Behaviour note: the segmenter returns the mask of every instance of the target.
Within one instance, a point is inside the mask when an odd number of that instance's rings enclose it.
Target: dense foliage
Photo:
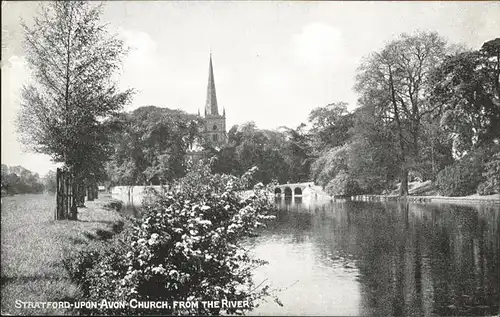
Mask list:
[[[9,194],[39,193],[44,191],[44,185],[38,174],[32,172],[21,166],[16,166],[10,167],[2,163],[1,168],[1,182],[2,192]]]
[[[466,160],[447,166],[437,174],[436,185],[442,195],[449,196],[466,196],[475,193],[477,187],[482,179],[482,172],[480,162],[476,160]]]
[[[484,177],[484,181],[478,185],[478,189],[477,190],[478,194],[483,195],[487,195],[496,193],[500,193],[500,147],[497,146],[496,153],[492,154],[485,165],[483,176]]]
[[[247,187],[256,169],[252,169],[241,177],[211,174],[208,166],[198,161],[174,187],[174,191],[152,193],[152,198],[145,201],[141,219],[135,220],[133,225],[126,233],[123,242],[103,253],[93,251],[77,254],[77,261],[68,266],[73,277],[84,283],[85,299],[99,301],[105,298],[111,301],[161,301],[248,300],[251,309],[256,304],[258,299],[271,293],[266,285],[256,286],[252,280],[252,269],[265,263],[251,257],[241,245],[242,238],[255,234],[255,230],[271,218],[269,192],[261,183],[255,185],[252,196],[243,199],[238,192]],[[122,311],[101,309],[91,313],[108,314],[126,313],[169,314],[243,314],[242,310],[237,308],[211,309],[205,308],[200,304],[198,308],[184,309],[133,309],[129,307]]]
[[[113,127],[114,131],[113,135],[114,151],[107,166],[107,171],[111,185],[127,185],[164,184],[184,175],[186,171],[185,156],[188,149],[199,136],[199,129],[201,125],[200,118],[182,111],[148,106],[139,108],[129,113],[124,113],[108,122],[109,126]]]
[[[280,183],[314,181],[332,195],[361,194],[365,193],[378,194],[392,190],[398,182],[401,196],[408,193],[407,182],[415,180],[436,180],[440,171],[439,183],[443,193],[469,192],[473,189],[458,190],[463,181],[455,161],[468,152],[472,152],[485,143],[499,142],[498,77],[493,76],[498,68],[497,40],[486,42],[478,52],[454,51],[438,34],[422,32],[413,35],[403,34],[379,51],[369,56],[359,68],[356,88],[360,95],[360,107],[348,112],[348,103],[336,102],[313,109],[308,116],[308,124],[303,123],[295,128],[281,127],[277,130],[260,129],[252,122],[233,126],[228,133],[228,142],[219,149],[203,143],[206,158],[213,157],[212,172],[240,175],[253,166],[257,166],[256,179],[266,184],[275,180]],[[167,183],[184,175],[188,156],[186,150],[199,136],[201,118],[163,108],[143,107],[130,114],[123,115],[118,121],[121,128],[117,130],[114,157],[107,169],[113,184],[128,184]],[[495,185],[491,176],[486,180],[472,170],[466,180],[475,179],[466,186],[474,186],[480,193],[491,192]],[[479,190],[477,181],[482,182]]]
[[[400,183],[399,190],[400,196],[408,193],[407,183],[413,179],[437,181],[441,194],[453,196],[478,192],[483,194],[496,192],[496,178],[492,176],[496,171],[495,159],[490,162],[478,158],[466,164],[466,159],[457,161],[468,152],[468,157],[477,157],[476,153],[482,153],[481,147],[498,143],[500,139],[500,102],[498,96],[499,86],[499,39],[486,42],[479,51],[466,52],[454,51],[436,33],[418,33],[414,35],[404,34],[389,43],[379,52],[371,54],[359,68],[356,89],[361,94],[360,107],[351,112],[347,111],[345,103],[339,102],[314,109],[310,114],[312,149],[320,155],[311,166],[311,176],[315,183],[324,187],[330,194],[363,193],[379,194],[392,189],[395,183]]]
[[[499,177],[494,173],[498,163],[497,160],[499,148],[498,145],[489,145],[478,148],[467,154],[458,161],[451,165],[447,166],[438,173],[436,184],[441,194],[447,196],[464,196],[476,193],[477,190],[481,194],[490,194],[495,192],[496,180]],[[485,172],[485,166],[489,168]],[[481,183],[482,185],[478,188]]]
[[[342,170],[336,174],[335,178],[329,181],[325,188],[326,192],[331,195],[335,195],[348,196],[357,194],[361,191],[358,184],[346,171]]]
[[[489,142],[500,137],[500,38],[483,43],[482,49],[475,51],[468,51],[448,56],[433,72],[433,81],[432,102],[442,107],[441,125],[449,133],[453,134],[454,149],[459,157],[484,142]]]
[[[309,178],[309,166],[311,162],[309,158],[307,137],[300,126],[296,129],[284,128],[284,131],[258,129],[253,121],[240,125],[236,125],[231,128],[228,134],[228,145],[218,151],[213,152],[216,159],[213,166],[213,171],[217,173],[230,173],[234,175],[240,175],[253,166],[257,166],[258,170],[255,176],[256,180],[267,184],[274,180],[284,184],[286,181],[295,182],[307,181]]]

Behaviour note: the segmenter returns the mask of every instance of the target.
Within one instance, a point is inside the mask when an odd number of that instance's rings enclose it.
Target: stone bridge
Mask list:
[[[289,184],[291,183],[276,185],[274,191],[275,195],[281,197],[301,197],[305,194],[304,191],[312,190],[314,186],[315,186],[313,182],[306,182],[304,183],[295,183]]]

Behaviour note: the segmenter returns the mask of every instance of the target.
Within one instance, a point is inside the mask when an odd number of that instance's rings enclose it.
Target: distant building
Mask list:
[[[203,117],[205,124],[201,134],[205,142],[209,144],[216,149],[220,149],[227,142],[226,123],[226,115],[225,108],[223,108],[222,115],[219,114],[213,69],[212,57],[210,53],[209,68],[209,73],[207,91],[207,96],[204,111],[204,115]],[[187,154],[193,156],[202,155],[203,151],[199,144],[193,144]],[[200,112],[198,109],[198,116],[200,116]]]
[[[226,127],[226,117],[225,108],[223,108],[222,116],[219,113],[216,92],[211,54],[210,53],[209,72],[206,102],[204,112],[205,127],[203,133],[204,139],[215,147],[225,144],[227,140]]]

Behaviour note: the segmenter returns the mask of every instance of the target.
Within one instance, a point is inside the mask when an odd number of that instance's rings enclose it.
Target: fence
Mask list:
[[[57,168],[56,177],[56,189],[57,187],[56,196],[56,207],[55,220],[76,219],[77,207],[76,195],[77,191],[76,184],[73,180],[74,180],[71,171],[65,169]]]

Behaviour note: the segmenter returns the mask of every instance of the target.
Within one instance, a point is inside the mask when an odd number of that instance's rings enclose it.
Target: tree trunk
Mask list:
[[[400,197],[409,195],[408,194],[408,178],[409,172],[408,168],[404,167],[403,167],[401,171],[400,178],[401,182],[399,191],[399,195]]]

